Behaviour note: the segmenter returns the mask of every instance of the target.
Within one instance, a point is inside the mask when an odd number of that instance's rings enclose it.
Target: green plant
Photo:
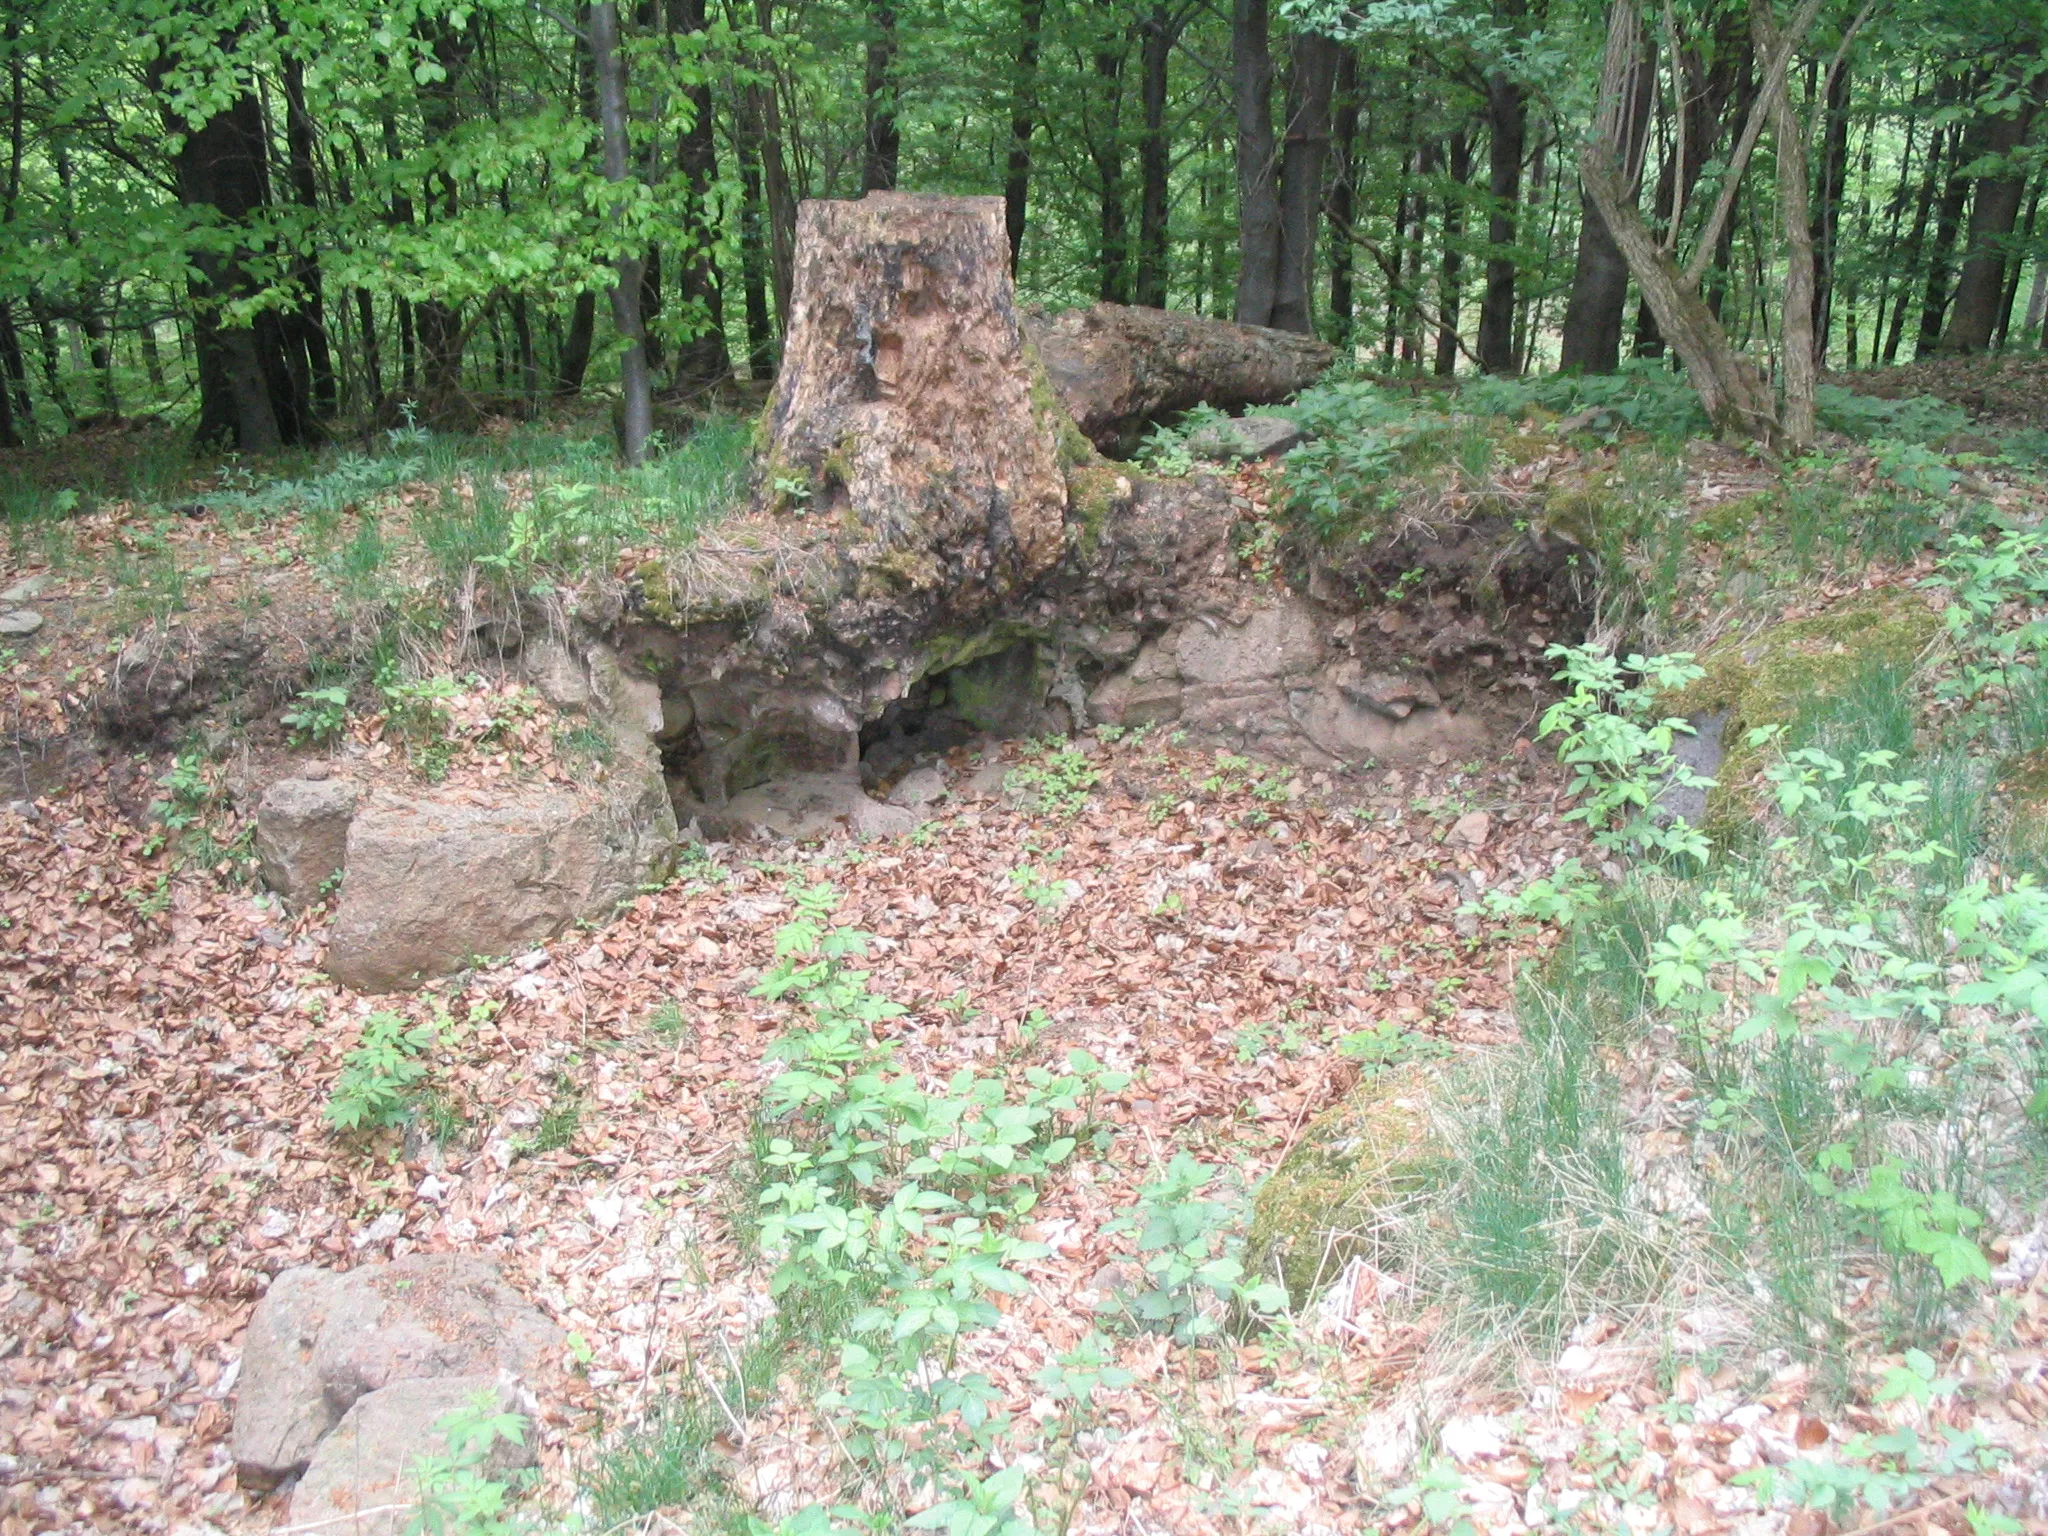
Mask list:
[[[522,1414],[500,1410],[495,1392],[483,1390],[462,1408],[441,1417],[431,1428],[443,1440],[444,1451],[415,1458],[409,1469],[419,1500],[407,1530],[420,1536],[513,1536],[523,1528],[511,1515],[509,1504],[518,1484],[489,1475],[487,1468],[492,1449],[499,1441],[523,1446],[528,1426]]]
[[[292,745],[309,743],[319,746],[328,745],[340,737],[346,727],[350,695],[347,687],[333,686],[300,691],[296,696],[299,706],[280,715],[281,722],[290,729]]]
[[[1214,1334],[1223,1326],[1219,1309],[1232,1306],[1255,1316],[1277,1313],[1287,1306],[1286,1288],[1274,1281],[1248,1282],[1231,1231],[1242,1214],[1237,1203],[1200,1197],[1216,1183],[1221,1171],[1179,1151],[1158,1178],[1141,1188],[1137,1210],[1106,1224],[1104,1230],[1132,1232],[1150,1288],[1134,1294],[1122,1303],[1139,1322],[1169,1332],[1183,1344]]]
[[[1545,653],[1562,664],[1556,675],[1570,690],[1544,712],[1538,738],[1559,737],[1558,758],[1575,771],[1570,793],[1580,801],[1565,817],[1588,824],[1598,845],[1611,850],[1649,852],[1705,864],[1709,849],[1704,835],[1687,821],[1658,813],[1657,798],[1665,786],[1710,787],[1714,783],[1679,761],[1672,748],[1678,734],[1692,729],[1682,717],[1655,717],[1656,698],[1704,675],[1688,655],[1618,658],[1596,647],[1553,645]]]
[[[533,1134],[515,1144],[515,1154],[521,1156],[545,1155],[569,1146],[580,1128],[583,1099],[574,1078],[567,1071],[557,1071],[551,1080],[549,1103],[538,1119]]]
[[[1026,760],[1005,775],[1005,786],[1028,810],[1071,818],[1086,805],[1091,791],[1100,782],[1101,774],[1089,761],[1088,755],[1055,735],[1026,747]]]
[[[436,1033],[431,1025],[413,1025],[398,1013],[378,1010],[365,1018],[357,1045],[346,1055],[341,1073],[323,1111],[323,1118],[336,1130],[349,1133],[392,1128],[402,1124],[413,1107],[415,1091],[429,1074],[429,1063],[422,1059],[435,1043]]]
[[[1054,878],[1038,864],[1027,863],[1009,871],[1009,879],[1027,899],[1042,912],[1056,911],[1079,889],[1073,881]]]

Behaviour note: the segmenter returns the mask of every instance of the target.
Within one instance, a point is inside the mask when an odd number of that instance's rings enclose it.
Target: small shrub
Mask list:
[[[435,1042],[436,1032],[431,1025],[413,1025],[396,1012],[378,1011],[366,1017],[357,1045],[346,1056],[342,1070],[322,1115],[333,1129],[351,1134],[401,1126],[414,1108],[416,1092],[429,1073],[429,1063],[423,1059]]]

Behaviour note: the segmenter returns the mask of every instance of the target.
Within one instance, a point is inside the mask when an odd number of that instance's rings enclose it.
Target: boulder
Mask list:
[[[914,811],[921,810],[946,797],[948,790],[947,780],[937,767],[924,766],[913,769],[896,782],[887,799],[892,803]]]
[[[1322,623],[1306,603],[1284,596],[1279,601],[1255,611],[1240,623],[1198,620],[1183,626],[1175,647],[1175,661],[1181,680],[1193,686],[1234,687],[1257,682],[1268,682],[1313,672],[1323,658]]]
[[[926,817],[916,809],[871,800],[854,773],[798,773],[754,787],[734,797],[714,815],[729,827],[767,833],[798,842],[849,834],[861,839],[899,835],[913,830]]]
[[[23,608],[0,613],[0,638],[24,638],[35,634],[43,627],[44,621],[40,613],[31,609]]]
[[[479,957],[502,955],[554,936],[576,921],[600,918],[667,872],[677,839],[676,821],[665,791],[651,778],[637,795],[608,799],[551,790],[521,793],[491,805],[378,796],[356,814],[348,832],[346,878],[325,967],[338,982],[365,991],[389,991],[459,969]]]
[[[1195,457],[1215,461],[1252,460],[1274,457],[1294,447],[1304,439],[1304,433],[1298,425],[1284,417],[1267,414],[1251,414],[1240,418],[1214,422],[1191,433],[1187,439],[1187,448]]]
[[[256,848],[265,884],[296,908],[320,900],[329,881],[345,867],[348,834],[358,800],[357,786],[348,780],[297,778],[274,781],[263,793],[256,816]]]
[[[317,1446],[358,1399],[406,1381],[507,1373],[532,1383],[561,1342],[560,1332],[503,1280],[495,1261],[480,1255],[412,1254],[391,1263],[342,1272],[305,1268],[283,1271],[258,1303],[244,1338],[232,1448],[242,1482],[268,1488],[304,1469]]]
[[[316,1448],[293,1494],[285,1525],[291,1529],[347,1531],[348,1536],[398,1536],[412,1529],[421,1494],[415,1473],[424,1459],[449,1455],[446,1422],[456,1415],[512,1413],[516,1395],[494,1375],[477,1374],[430,1379],[408,1379],[359,1397]],[[496,1438],[475,1471],[497,1481],[535,1462],[530,1426],[518,1439]]]

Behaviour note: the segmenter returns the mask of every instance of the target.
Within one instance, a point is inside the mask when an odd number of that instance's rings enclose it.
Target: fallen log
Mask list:
[[[1097,448],[1113,456],[1129,450],[1146,424],[1203,403],[1227,410],[1281,401],[1312,383],[1332,362],[1333,349],[1314,338],[1279,330],[1234,324],[1173,311],[1105,303],[1052,316],[1028,315],[1024,326],[1061,404]]]

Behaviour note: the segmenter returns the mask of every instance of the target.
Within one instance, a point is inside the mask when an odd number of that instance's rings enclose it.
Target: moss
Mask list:
[[[1789,725],[1817,699],[1827,698],[1873,665],[1911,666],[1942,630],[1941,618],[1912,590],[1892,588],[1853,595],[1810,617],[1774,625],[1753,637],[1724,639],[1698,657],[1704,676],[1661,702],[1668,713],[1690,716],[1725,712],[1727,751],[1708,801],[1707,819],[1710,829],[1747,817],[1745,789],[1763,763],[1763,750],[1747,744],[1747,733],[1763,727]]]
[[[1596,549],[1607,547],[1618,536],[1624,537],[1633,530],[1637,514],[1629,505],[1600,489],[1576,488],[1553,493],[1545,501],[1545,521],[1551,529],[1585,548]]]
[[[649,617],[663,624],[672,624],[677,618],[677,606],[672,582],[666,568],[658,561],[648,560],[640,563],[634,572],[641,588],[641,607]]]
[[[1776,490],[1770,489],[1735,498],[1705,511],[1690,523],[1690,534],[1703,542],[1716,545],[1733,545],[1742,543],[1748,534],[1758,527],[1775,526],[1783,517],[1783,500]]]
[[[1028,335],[1022,333],[1022,349],[1029,380],[1029,398],[1035,421],[1051,428],[1055,436],[1058,462],[1061,470],[1071,470],[1101,458],[1094,446],[1057,399],[1042,361]]]
[[[900,593],[935,588],[944,576],[937,559],[927,551],[905,548],[892,548],[872,557],[862,566],[855,594],[863,600]]]
[[[1370,1079],[1313,1121],[1257,1195],[1246,1251],[1247,1269],[1262,1276],[1278,1273],[1296,1307],[1305,1305],[1318,1287],[1334,1279],[1354,1255],[1371,1251],[1376,1233],[1399,1206],[1426,1187],[1442,1154],[1432,1141],[1426,1111],[1427,1080],[1418,1069],[1385,1073]]]
[[[1066,473],[1069,507],[1078,522],[1078,544],[1083,557],[1091,557],[1099,545],[1101,536],[1119,494],[1118,485],[1128,485],[1127,477],[1115,466],[1103,460],[1093,464],[1069,468]]]

